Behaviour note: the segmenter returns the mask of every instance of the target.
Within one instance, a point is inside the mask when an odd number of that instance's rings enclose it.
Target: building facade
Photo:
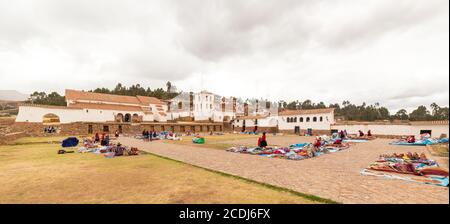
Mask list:
[[[173,99],[169,101],[169,118],[172,120],[189,120],[202,122],[203,121],[224,122],[231,121],[236,115],[236,99],[223,97],[206,91],[202,91],[197,93],[182,93],[178,96]]]
[[[76,122],[127,122],[131,123],[144,122],[163,122],[167,121],[167,105],[158,99],[153,97],[137,96],[124,96],[71,90],[67,90],[65,95],[68,106],[53,106],[30,104],[23,104],[19,106],[19,112],[15,122],[44,122],[47,117],[52,117],[60,122],[64,124]]]
[[[449,136],[449,130],[448,121],[405,122],[401,123],[389,122],[336,122],[333,108],[302,110],[280,110],[276,104],[260,100],[248,100],[244,101],[231,97],[226,98],[206,91],[195,93],[183,93],[171,100],[165,102],[153,97],[137,96],[126,96],[96,93],[73,90],[66,90],[65,96],[67,102],[67,106],[53,106],[30,104],[21,104],[15,121],[19,130],[26,127],[40,131],[45,125],[58,124],[64,129],[62,133],[70,134],[76,128],[80,134],[98,131],[109,132],[111,129],[135,133],[144,128],[164,131],[185,132],[189,131],[198,132],[225,131],[247,132],[251,131],[282,132],[296,134],[330,134],[335,131],[346,130],[350,134],[357,134],[359,130],[367,133],[368,129],[375,135],[387,137],[391,136],[419,135],[423,133],[430,133],[432,137]]]
[[[332,124],[334,124],[334,108],[325,108],[323,109],[299,110],[283,110],[276,114],[265,114],[249,116],[238,116],[233,122],[233,130],[236,131],[277,131],[289,133],[302,134],[307,132],[314,133],[329,133]]]

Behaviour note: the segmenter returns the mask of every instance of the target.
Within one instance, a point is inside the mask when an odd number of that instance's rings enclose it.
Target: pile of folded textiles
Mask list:
[[[337,144],[333,145],[325,144],[319,147],[315,147],[310,143],[301,143],[297,144],[293,144],[288,147],[267,147],[263,148],[259,147],[248,147],[244,146],[234,147],[227,149],[228,152],[242,153],[247,154],[258,155],[273,158],[279,158],[293,160],[301,160],[319,156],[325,154],[336,152],[345,149],[349,148],[349,144]]]
[[[392,179],[398,179],[442,186],[448,186],[448,177],[449,173],[448,170],[443,169],[433,160],[427,158],[425,154],[411,153],[402,154],[380,155],[379,159],[375,162],[371,164],[365,169],[360,172],[364,175],[380,176]],[[391,174],[394,173],[407,176],[396,176]],[[406,175],[414,175],[409,177]]]
[[[84,146],[85,147],[80,147],[78,151],[80,153],[86,153],[91,152],[97,154],[102,154],[107,158],[112,158],[118,156],[126,156],[139,155],[139,151],[137,148],[133,147],[127,147],[123,146],[119,143],[117,144],[111,144],[107,146],[88,147]]]

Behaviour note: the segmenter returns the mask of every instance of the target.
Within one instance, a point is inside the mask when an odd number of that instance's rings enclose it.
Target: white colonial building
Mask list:
[[[233,129],[239,131],[269,130],[298,133],[310,130],[313,131],[329,131],[331,126],[335,122],[334,117],[334,108],[325,108],[323,109],[297,110],[285,110],[281,111],[277,114],[271,114],[247,116],[238,116],[233,122]]]
[[[236,107],[233,107],[233,99],[231,98],[227,98],[216,95],[207,91],[202,91],[198,93],[182,93],[170,101],[169,112],[169,117],[173,120],[181,119],[186,118],[190,118],[195,121],[206,121],[221,122],[228,121],[234,118],[236,113]],[[236,101],[234,103],[236,106]]]
[[[73,90],[66,90],[65,97],[67,102],[67,106],[51,106],[31,104],[23,104],[19,106],[19,112],[15,122],[34,122],[38,123],[42,122],[47,118],[51,118],[54,120],[59,120],[60,123],[85,122],[108,122],[112,121],[121,122],[152,122],[156,121],[161,122],[167,121],[167,105],[158,99],[153,97],[139,96],[126,96],[88,92]]]

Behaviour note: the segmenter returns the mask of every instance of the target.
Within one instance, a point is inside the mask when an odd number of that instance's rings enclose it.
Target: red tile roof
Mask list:
[[[134,104],[139,105],[158,104],[165,104],[158,99],[154,97],[138,96],[128,96],[108,94],[101,93],[87,92],[75,90],[66,89],[65,96],[67,100],[77,101],[78,100],[98,101],[114,103]]]
[[[84,103],[77,103],[69,105],[69,108],[89,109],[109,110],[126,111],[132,111],[141,112],[142,110],[143,109],[139,106],[134,106],[120,105],[104,104]]]
[[[314,109],[296,110],[286,110],[279,112],[278,116],[285,116],[300,115],[317,114],[319,114],[330,113],[334,111],[334,108],[324,108],[322,109]]]
[[[60,106],[44,105],[36,104],[24,103],[20,103],[19,106],[34,107],[44,108],[55,109],[69,109],[78,110],[81,108],[71,108],[64,106]]]

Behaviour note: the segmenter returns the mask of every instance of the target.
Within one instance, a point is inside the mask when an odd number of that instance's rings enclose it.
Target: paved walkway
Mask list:
[[[379,139],[366,143],[354,144],[350,149],[310,159],[295,161],[228,152],[220,150],[166,143],[158,141],[154,142],[145,142],[136,139],[121,137],[120,142],[125,145],[135,146],[142,150],[198,166],[227,173],[262,182],[329,199],[343,203],[449,203],[449,192],[447,187],[443,187],[396,180],[389,180],[378,177],[360,175],[360,171],[378,158],[380,154],[384,153],[416,151],[421,152],[426,152],[425,147],[408,147],[387,145],[390,140]]]

